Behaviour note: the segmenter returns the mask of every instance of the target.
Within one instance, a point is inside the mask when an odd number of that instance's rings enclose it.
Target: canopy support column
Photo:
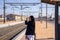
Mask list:
[[[59,36],[60,38],[59,29],[60,31],[58,24],[58,3],[56,1],[55,6],[55,40],[60,40],[60,39]]]

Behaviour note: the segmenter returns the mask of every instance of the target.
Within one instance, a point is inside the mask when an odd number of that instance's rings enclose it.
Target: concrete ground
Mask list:
[[[44,21],[41,23],[40,21],[36,21],[36,39],[39,40],[54,40],[55,36],[55,27],[53,23],[49,22],[48,21],[47,28],[46,27],[46,22]],[[20,40],[26,40],[25,37],[25,36]]]

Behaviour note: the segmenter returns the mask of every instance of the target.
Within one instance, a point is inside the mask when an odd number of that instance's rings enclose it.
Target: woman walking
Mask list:
[[[35,40],[35,20],[33,16],[30,16],[30,17],[26,19],[25,23],[27,26],[26,34],[26,38],[29,40]]]

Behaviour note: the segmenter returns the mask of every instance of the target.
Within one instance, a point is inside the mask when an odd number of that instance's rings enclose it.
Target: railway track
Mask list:
[[[19,24],[12,26],[4,28],[1,28],[0,31],[0,40],[10,40],[19,33],[26,28],[26,25],[24,23],[20,23],[22,24]]]

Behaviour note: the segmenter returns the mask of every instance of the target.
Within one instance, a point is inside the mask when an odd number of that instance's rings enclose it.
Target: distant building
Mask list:
[[[0,15],[0,18],[2,18],[2,15]]]
[[[8,14],[6,17],[6,20],[11,20],[9,21],[14,20],[21,20],[21,15],[12,14]],[[24,16],[23,14],[22,19],[25,20],[27,16]]]
[[[9,14],[5,17],[7,18],[5,19],[10,21],[11,20],[15,20],[15,15],[13,14]]]

